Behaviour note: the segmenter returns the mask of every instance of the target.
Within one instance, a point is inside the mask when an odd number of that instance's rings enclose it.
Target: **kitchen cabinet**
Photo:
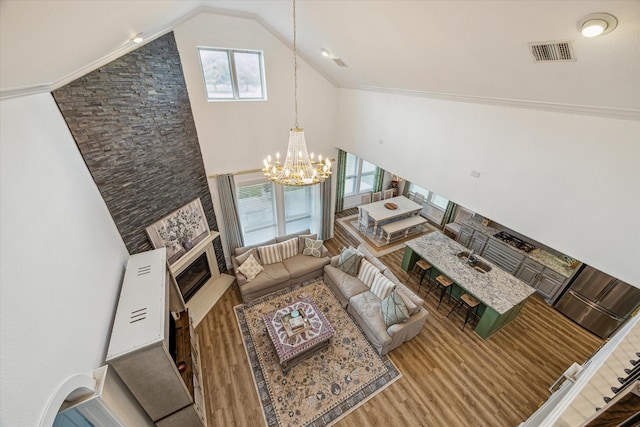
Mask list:
[[[479,254],[483,251],[486,244],[488,240],[488,236],[485,234],[476,231],[471,238],[468,247],[476,253]]]
[[[456,237],[456,241],[466,247],[469,247],[472,237],[474,233],[474,229],[471,227],[463,224],[460,229],[460,231]]]
[[[525,256],[512,249],[508,246],[493,239],[489,239],[485,246],[484,250],[481,255],[482,257],[501,268],[510,274],[515,275],[521,263]]]
[[[560,274],[549,268],[526,257],[515,276],[535,289],[536,289],[537,293],[549,301],[562,286],[566,280],[566,278]]]

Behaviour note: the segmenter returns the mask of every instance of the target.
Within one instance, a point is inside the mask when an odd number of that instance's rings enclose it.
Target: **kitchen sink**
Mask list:
[[[467,258],[467,263],[469,266],[482,273],[486,273],[492,270],[492,266],[485,262],[479,259],[468,251],[461,251],[455,255],[460,258]]]

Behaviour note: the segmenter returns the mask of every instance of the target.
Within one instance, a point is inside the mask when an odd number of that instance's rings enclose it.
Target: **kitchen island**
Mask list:
[[[403,259],[402,265],[403,271],[410,272],[418,260],[422,258],[428,262],[437,270],[451,279],[454,283],[453,296],[457,298],[463,293],[470,293],[482,303],[478,313],[480,317],[474,330],[481,338],[486,339],[516,317],[526,302],[527,298],[536,291],[533,288],[480,257],[476,257],[492,267],[490,271],[483,273],[469,265],[466,258],[459,258],[457,253],[469,250],[441,233],[436,231],[407,242]]]

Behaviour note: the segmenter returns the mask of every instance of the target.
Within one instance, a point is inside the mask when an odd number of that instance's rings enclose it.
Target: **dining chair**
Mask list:
[[[367,193],[363,195],[361,195],[361,205],[367,204],[371,203],[372,199],[372,195],[371,193]]]
[[[388,189],[384,191],[383,195],[383,199],[389,199],[394,197],[395,190],[393,189]]]
[[[420,193],[416,193],[413,201],[418,204],[422,205],[424,201],[424,195]]]
[[[382,199],[382,192],[377,192],[373,193],[373,202],[381,201]]]
[[[370,221],[369,216],[367,211],[359,208],[359,214],[358,229],[359,231],[363,231],[366,238],[369,229],[370,223]],[[362,227],[364,227],[364,232],[362,229]]]
[[[407,196],[408,199],[412,201],[416,200],[415,199],[416,193],[413,192],[409,192]]]

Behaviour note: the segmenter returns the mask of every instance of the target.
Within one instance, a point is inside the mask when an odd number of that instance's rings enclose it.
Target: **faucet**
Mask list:
[[[471,260],[472,255],[473,257],[474,250],[472,249],[469,253],[467,260],[467,262],[470,262]]]

